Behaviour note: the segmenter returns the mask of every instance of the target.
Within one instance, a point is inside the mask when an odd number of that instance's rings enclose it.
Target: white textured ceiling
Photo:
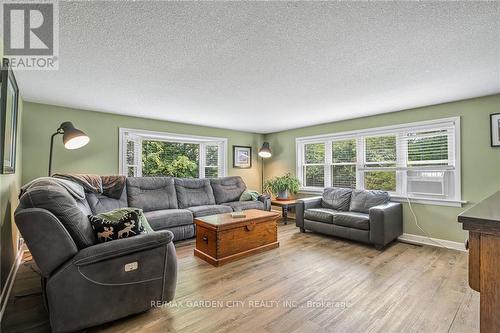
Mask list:
[[[107,112],[264,133],[491,94],[500,93],[500,2],[290,2],[60,2],[60,69],[52,72],[16,72],[23,97],[29,101]]]

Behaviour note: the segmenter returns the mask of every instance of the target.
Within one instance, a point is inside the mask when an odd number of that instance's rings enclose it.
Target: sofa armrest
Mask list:
[[[142,234],[137,236],[112,241],[98,244],[81,250],[73,259],[73,263],[78,266],[82,266],[95,263],[138,252],[162,246],[172,242],[173,238],[172,232],[165,230],[155,232]]]
[[[304,229],[304,212],[306,209],[315,208],[321,207],[322,199],[321,195],[317,197],[315,197],[305,198],[297,200],[297,202],[295,206],[296,220],[296,226],[300,228],[302,232]]]
[[[388,203],[370,208],[369,210],[370,228],[370,241],[375,244],[376,247],[383,247],[398,237],[403,233],[403,226],[402,207],[401,203],[389,202]]]
[[[59,267],[75,256],[78,252],[77,246],[68,232],[56,216],[47,210],[39,208],[16,209],[15,218],[15,222],[29,249],[43,277],[47,278]]]
[[[264,203],[264,210],[269,211],[271,210],[271,197],[269,195],[265,194],[260,194],[258,198],[258,201],[260,201]]]

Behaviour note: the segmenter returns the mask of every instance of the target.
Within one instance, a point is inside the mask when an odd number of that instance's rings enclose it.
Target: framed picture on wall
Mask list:
[[[233,167],[236,168],[251,168],[252,164],[252,147],[248,146],[233,146]]]
[[[17,136],[18,106],[19,90],[13,73],[10,67],[7,59],[3,59],[2,64],[0,78],[0,172],[4,174],[10,174],[15,173]]]
[[[500,113],[495,113],[497,114],[491,114],[490,117],[490,126],[491,142],[491,146],[494,147],[500,147]]]

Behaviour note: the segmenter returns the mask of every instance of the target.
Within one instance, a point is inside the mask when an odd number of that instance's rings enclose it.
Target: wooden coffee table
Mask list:
[[[196,226],[196,247],[194,250],[194,255],[202,259],[215,266],[219,266],[229,262],[233,261],[261,252],[279,247],[279,243],[277,240],[277,221],[279,217],[279,213],[253,209],[244,211],[247,217],[241,218],[233,218],[230,213],[195,218],[194,222]]]

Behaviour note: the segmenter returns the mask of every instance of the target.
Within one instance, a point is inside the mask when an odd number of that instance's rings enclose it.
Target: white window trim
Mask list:
[[[222,158],[222,163],[220,164],[219,177],[223,177],[227,175],[228,165],[228,139],[226,138],[201,136],[181,134],[165,132],[152,131],[139,129],[119,128],[119,147],[118,151],[119,157],[119,175],[126,175],[127,171],[125,154],[126,155],[126,148],[125,136],[128,132],[138,136],[142,139],[146,139],[162,141],[192,143],[200,144],[200,163],[199,167],[200,171],[204,170],[205,164],[204,153],[205,155],[205,145],[212,144],[218,144],[221,149],[219,149],[219,158]]]
[[[391,197],[394,201],[405,202],[409,199],[413,203],[430,204],[456,207],[460,207],[468,201],[462,201],[461,194],[461,156],[460,117],[448,117],[439,119],[407,123],[388,126],[334,133],[303,137],[296,137],[296,175],[302,183],[303,175],[303,150],[304,144],[317,143],[324,143],[333,141],[337,141],[356,138],[357,142],[357,171],[356,173],[358,189],[364,188],[363,183],[364,179],[361,175],[366,168],[363,164],[364,158],[364,137],[369,136],[377,136],[389,134],[396,134],[397,147],[404,146],[398,144],[401,139],[401,133],[413,129],[421,130],[427,128],[432,129],[440,125],[453,123],[454,127],[454,176],[453,181],[455,198],[449,199],[426,197],[414,197],[399,194],[407,192],[406,173],[401,171],[406,169],[406,161],[402,161],[401,154],[397,155],[396,167],[391,167],[390,170],[396,170],[397,184],[397,192],[391,193]],[[322,192],[324,188],[302,186],[299,192],[309,194],[318,194]],[[327,182],[325,173],[325,186],[331,186]],[[325,162],[328,166],[332,160],[326,160]]]

